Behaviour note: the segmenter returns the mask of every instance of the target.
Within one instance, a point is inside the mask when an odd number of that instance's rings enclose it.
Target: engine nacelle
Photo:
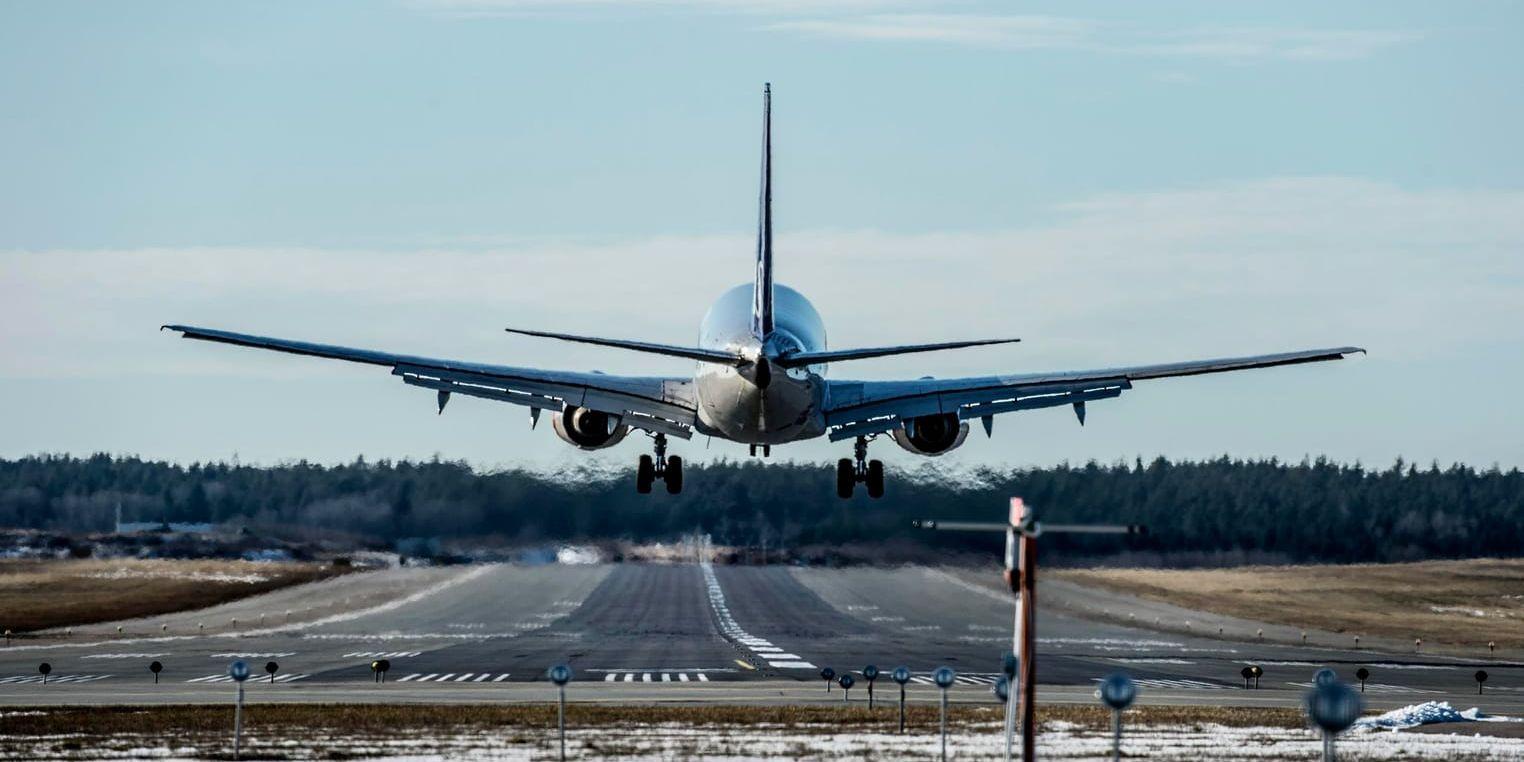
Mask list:
[[[959,420],[956,414],[936,414],[912,418],[905,421],[900,428],[892,429],[893,440],[905,450],[921,455],[934,456],[942,455],[962,445],[968,433],[968,424]]]
[[[576,406],[567,406],[561,413],[553,418],[552,422],[555,433],[564,441],[583,450],[598,450],[618,444],[629,433],[629,426],[622,425],[620,416]]]

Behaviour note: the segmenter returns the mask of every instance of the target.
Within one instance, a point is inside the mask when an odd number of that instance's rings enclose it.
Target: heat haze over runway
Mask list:
[[[1011,605],[986,572],[915,567],[838,569],[674,563],[629,563],[608,565],[494,565],[380,570],[290,588],[199,611],[46,633],[0,648],[0,704],[99,703],[213,700],[227,691],[226,665],[236,658],[249,662],[258,676],[267,661],[280,665],[276,675],[249,683],[255,701],[466,701],[545,700],[545,668],[562,661],[574,668],[581,699],[764,702],[808,700],[825,696],[818,670],[910,667],[912,695],[933,694],[928,673],[943,664],[959,671],[959,698],[987,701],[1002,651],[1010,647]],[[1358,667],[1370,669],[1366,698],[1373,707],[1476,698],[1475,669],[1489,671],[1487,705],[1497,711],[1524,708],[1524,669],[1504,659],[1349,648],[1270,641],[1229,624],[1220,638],[1211,619],[1197,620],[1194,634],[1086,617],[1072,587],[1056,584],[1039,593],[1039,685],[1048,699],[1086,701],[1097,678],[1122,669],[1138,680],[1145,699],[1184,703],[1295,704],[1318,668],[1329,665],[1350,681]],[[1150,624],[1156,609],[1101,596],[1111,616]],[[1249,663],[1264,669],[1259,691],[1245,690],[1238,672]],[[385,685],[375,685],[369,664],[382,658],[391,663]],[[156,686],[147,666],[154,660],[164,665]],[[45,687],[37,668],[45,660],[53,667]],[[882,699],[895,689],[885,678],[877,688]]]

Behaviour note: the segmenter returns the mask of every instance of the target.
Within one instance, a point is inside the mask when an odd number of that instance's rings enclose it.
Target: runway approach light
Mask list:
[[[1480,696],[1483,692],[1483,684],[1488,680],[1488,673],[1484,670],[1479,670],[1474,674],[1474,678],[1478,686],[1478,693]]]
[[[992,692],[1001,703],[1006,703],[1009,699],[1009,679],[1004,676],[1000,676],[996,681],[992,687]]]
[[[844,703],[850,703],[849,694],[850,690],[855,684],[855,678],[849,673],[840,676],[839,683],[843,690],[843,697]]]
[[[566,664],[560,664],[548,669],[547,677],[558,687],[558,727],[560,747],[560,760],[564,761],[566,757],[565,704],[565,687],[572,678],[572,670]]]
[[[1362,667],[1356,670],[1355,676],[1360,682],[1360,692],[1363,694],[1365,690],[1365,683],[1371,674],[1367,668]]]
[[[830,667],[825,667],[820,670],[819,676],[825,681],[826,690],[829,694],[832,682],[836,675],[835,670]]]
[[[163,667],[162,663],[156,660],[151,662],[148,668],[153,675],[154,683],[159,684],[159,676],[162,671]]]
[[[371,662],[370,666],[374,674],[374,681],[380,683],[384,683],[386,674],[391,666],[389,660],[385,659],[379,659]]]
[[[1315,687],[1306,697],[1306,707],[1309,717],[1323,730],[1323,760],[1327,762],[1334,760],[1334,740],[1337,734],[1351,726],[1359,716],[1362,710],[1361,696],[1346,685],[1336,681]]]
[[[233,756],[235,760],[239,758],[241,751],[241,733],[242,723],[241,718],[244,699],[244,681],[249,677],[250,671],[247,663],[241,660],[236,660],[229,665],[229,675],[236,684],[236,693]]]
[[[42,677],[42,684],[46,686],[48,676],[52,670],[50,663],[46,662],[42,662],[39,666],[39,672]]]
[[[277,672],[279,668],[278,662],[270,661],[264,665],[264,670],[269,676],[269,682],[273,684]]]
[[[874,682],[880,674],[878,668],[871,664],[864,667],[862,671],[863,677],[867,680],[868,704],[870,710],[874,707]]]
[[[1323,668],[1316,671],[1313,676],[1313,681],[1314,687],[1317,687],[1338,682],[1338,677],[1334,670],[1327,668]]]
[[[911,675],[910,671],[907,667],[899,666],[894,669],[891,674],[891,678],[899,687],[899,732],[903,734],[905,730],[906,685],[910,679]]]
[[[933,680],[941,691],[940,705],[941,761],[946,762],[947,756],[947,718],[948,698],[947,691],[954,683],[956,676],[955,671],[949,667],[944,666],[937,669],[933,674]]]
[[[1135,701],[1137,693],[1137,685],[1126,673],[1113,673],[1102,680],[1095,694],[1111,711],[1112,715],[1113,748],[1112,753],[1112,762],[1119,762],[1121,755],[1120,747],[1122,731],[1121,713]]]

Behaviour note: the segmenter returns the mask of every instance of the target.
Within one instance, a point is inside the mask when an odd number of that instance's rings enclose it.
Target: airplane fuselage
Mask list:
[[[724,293],[709,310],[701,324],[699,343],[702,348],[734,352],[754,361],[742,367],[700,362],[695,375],[699,430],[745,444],[772,445],[820,436],[825,433],[825,364],[786,369],[768,364],[770,359],[789,352],[826,350],[826,335],[823,322],[812,304],[801,293],[780,284],[774,286],[774,329],[763,339],[753,331],[753,284],[747,282]]]

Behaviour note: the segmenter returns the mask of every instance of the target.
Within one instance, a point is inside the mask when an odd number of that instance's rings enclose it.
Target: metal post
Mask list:
[[[1323,755],[1322,757],[1324,762],[1334,762],[1335,758],[1334,745],[1334,738],[1333,734],[1325,730],[1323,733]]]
[[[566,758],[565,715],[565,685],[558,686],[559,692],[558,715],[558,726],[560,738],[560,760],[564,762]]]
[[[906,703],[906,694],[904,684],[900,684],[899,689],[899,731],[902,735],[905,731],[906,717],[905,701]]]
[[[1112,709],[1112,716],[1113,748],[1112,758],[1113,762],[1120,762],[1121,757],[1120,753],[1121,731],[1121,710]]]
[[[1005,552],[1006,580],[1014,595],[1013,637],[1011,647],[1011,655],[1019,661],[1021,651],[1022,603],[1018,590],[1019,582],[1012,577],[1019,572],[1017,527],[1021,524],[1025,510],[1023,500],[1014,497],[1011,501],[1010,524],[1006,531],[1006,548]],[[1018,701],[1015,695],[1009,695],[1004,708],[1005,761],[1009,762],[1013,759],[1014,737]],[[1019,675],[1010,675],[1010,694],[1019,693]]]
[[[237,681],[237,695],[235,707],[234,744],[233,756],[235,760],[239,759],[241,751],[241,720],[242,708],[244,701],[244,687],[242,681]]]
[[[941,756],[941,762],[946,762],[947,758],[947,710],[948,706],[947,689],[944,687],[941,691],[940,708]]]
[[[1020,538],[1020,565],[1021,635],[1018,671],[1019,675],[1020,717],[1022,744],[1022,759],[1026,762],[1032,762],[1035,758],[1035,738],[1036,672],[1035,657],[1036,649],[1035,616],[1036,600],[1035,595],[1036,537],[1024,533]]]

